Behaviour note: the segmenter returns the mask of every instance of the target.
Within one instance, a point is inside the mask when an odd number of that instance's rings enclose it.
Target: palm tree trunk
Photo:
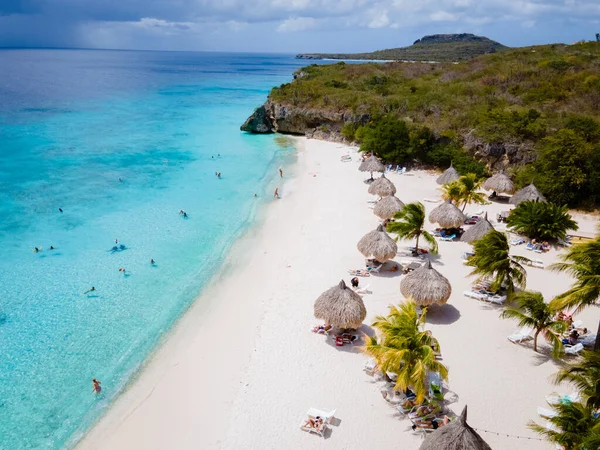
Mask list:
[[[541,330],[537,329],[534,335],[534,339],[533,348],[536,353],[537,351],[537,339],[539,334]]]
[[[598,330],[597,332],[596,339],[594,347],[594,351],[599,351],[600,349],[600,320],[599,323]]]
[[[463,205],[463,209],[462,207],[461,212],[465,212],[464,211],[467,205],[467,201],[466,200],[464,204]]]
[[[417,254],[419,249],[418,245],[420,236],[420,234],[422,233],[418,233],[416,239],[415,250]]]

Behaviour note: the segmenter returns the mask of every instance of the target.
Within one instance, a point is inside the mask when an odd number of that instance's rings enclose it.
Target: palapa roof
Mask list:
[[[385,166],[373,155],[368,158],[359,165],[359,171],[366,172],[385,172]]]
[[[460,416],[445,426],[441,427],[434,431],[425,438],[419,449],[420,450],[491,450],[491,448],[476,431],[467,424],[467,406],[465,406]]]
[[[473,226],[463,233],[460,239],[461,241],[471,243],[480,239],[486,234],[494,229],[493,225],[489,222],[487,216],[487,212],[486,212],[483,219],[479,219],[477,223]]]
[[[513,194],[515,191],[514,184],[508,176],[502,172],[498,172],[484,182],[483,187],[484,189],[494,191],[500,193]]]
[[[366,308],[360,296],[347,286],[342,279],[339,284],[329,289],[319,296],[315,302],[314,307],[314,314],[316,318],[324,320],[327,324],[344,329],[356,329],[361,325],[366,316]]]
[[[390,195],[385,197],[378,201],[373,210],[374,214],[384,220],[391,219],[394,214],[400,211],[404,208],[404,203],[394,195]]]
[[[432,210],[429,217],[430,222],[439,224],[443,228],[458,228],[464,224],[466,217],[450,200],[447,200]]]
[[[382,263],[395,257],[397,253],[397,244],[385,231],[383,226],[379,225],[376,230],[368,233],[358,242],[357,247],[360,252],[367,258],[372,257]]]
[[[418,305],[424,307],[434,304],[444,305],[450,297],[452,290],[450,283],[447,279],[431,266],[429,259],[423,266],[411,272],[404,277],[401,282],[400,287],[401,292],[404,297],[413,301]]]
[[[459,173],[453,168],[452,163],[451,163],[450,167],[443,172],[436,180],[437,184],[442,185],[446,184],[459,179],[460,177]]]
[[[545,197],[541,194],[532,182],[532,183],[518,191],[510,198],[509,203],[516,205],[524,201],[539,201],[544,202],[546,201]]]
[[[373,195],[377,195],[383,197],[394,195],[396,192],[396,188],[394,184],[382,174],[381,177],[372,182],[368,189],[368,193]]]

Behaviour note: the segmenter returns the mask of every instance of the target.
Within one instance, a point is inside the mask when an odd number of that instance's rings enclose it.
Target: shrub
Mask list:
[[[520,202],[516,208],[512,210],[508,218],[507,223],[515,232],[523,234],[530,238],[547,239],[565,239],[568,230],[577,230],[578,226],[569,213],[567,206],[561,206],[551,203],[528,201]]]
[[[386,161],[394,163],[403,163],[410,159],[409,138],[409,132],[405,122],[389,116],[387,116],[366,129],[360,150],[374,154]]]

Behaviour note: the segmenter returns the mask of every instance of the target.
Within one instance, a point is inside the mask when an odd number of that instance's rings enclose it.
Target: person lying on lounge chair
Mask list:
[[[413,424],[412,427],[413,431],[418,428],[425,429],[437,429],[440,427],[447,425],[450,421],[449,417],[445,415],[441,421],[436,419],[419,421],[417,424]]]
[[[315,326],[312,328],[312,332],[319,334],[326,334],[332,327],[332,325],[328,324],[324,324],[326,325],[321,325]]]
[[[314,419],[310,418],[304,423],[303,427],[308,428],[312,428],[316,430],[321,431],[323,428],[323,419],[319,416],[318,416]]]

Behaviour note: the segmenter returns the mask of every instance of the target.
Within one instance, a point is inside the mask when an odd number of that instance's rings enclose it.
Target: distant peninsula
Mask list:
[[[366,53],[343,53],[337,54],[317,53],[297,54],[296,59],[323,59],[346,60],[380,60],[403,61],[436,62],[443,62],[464,61],[480,55],[508,50],[508,47],[486,37],[465,33],[459,34],[441,34],[429,35],[415,41],[412,46],[382,50]]]

